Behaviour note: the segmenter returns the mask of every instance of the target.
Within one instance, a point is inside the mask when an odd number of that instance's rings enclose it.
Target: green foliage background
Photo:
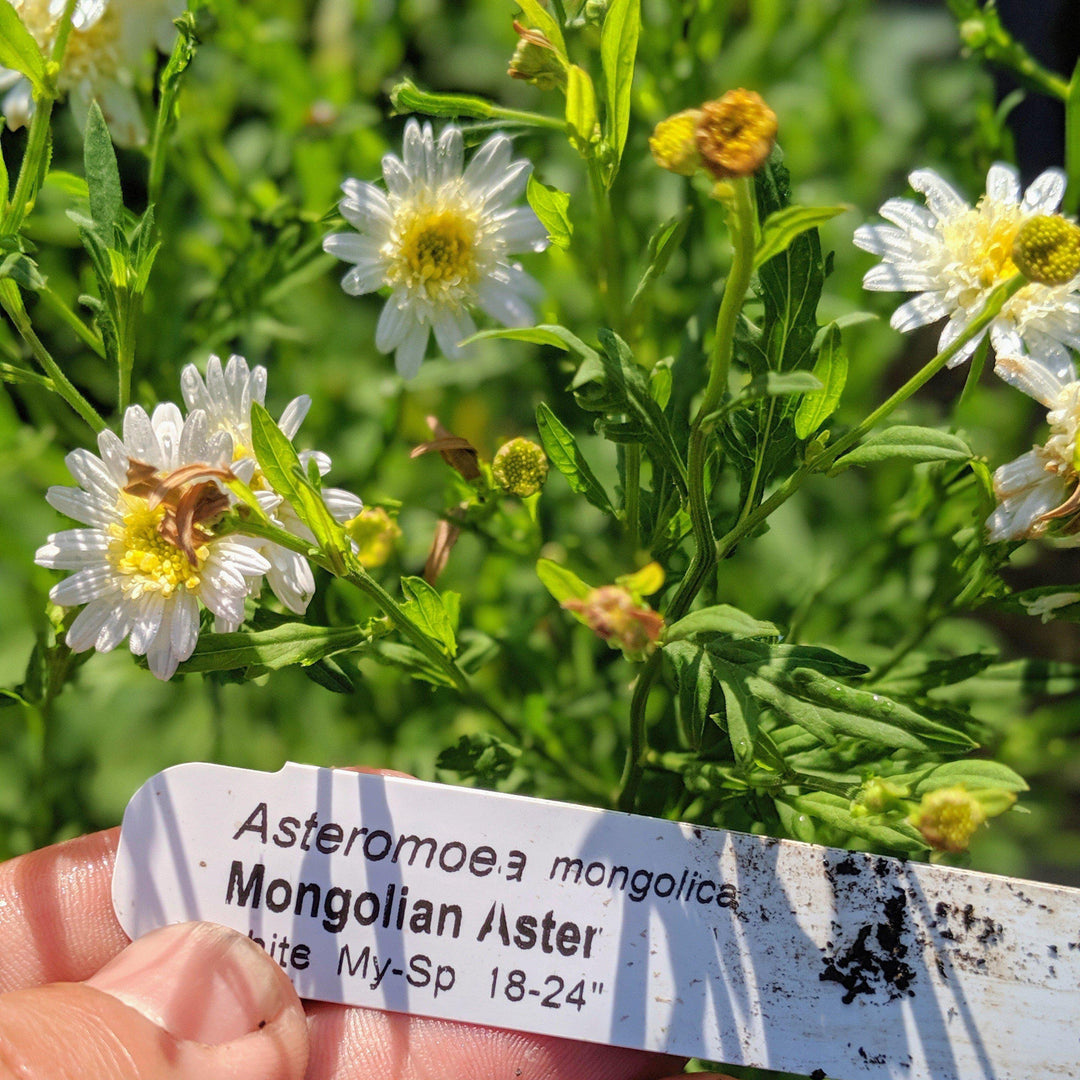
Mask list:
[[[337,284],[346,267],[320,253],[344,176],[377,179],[382,153],[399,149],[403,119],[392,116],[388,91],[404,75],[423,87],[482,95],[505,105],[559,113],[551,97],[504,74],[515,43],[511,3],[365,0],[211,0],[196,13],[201,44],[183,83],[158,219],[162,241],[137,338],[135,401],[177,400],[181,366],[236,351],[269,369],[268,407],[275,416],[296,393],[315,401],[297,444],[327,450],[335,461],[331,479],[371,503],[399,504],[403,539],[396,559],[376,574],[388,584],[421,570],[440,513],[458,499],[455,479],[434,454],[410,460],[432,413],[489,457],[506,437],[536,435],[534,409],[543,401],[570,427],[608,491],[619,484],[614,453],[568,391],[574,365],[557,349],[511,341],[481,341],[465,361],[430,360],[406,387],[372,345],[379,298],[347,298]],[[820,229],[823,252],[833,252],[819,310],[820,324],[866,308],[884,316],[845,330],[850,375],[835,425],[854,423],[935,352],[936,331],[901,338],[887,326],[896,297],[862,294],[859,281],[871,260],[851,247],[850,234],[918,167],[933,166],[972,195],[982,190],[987,168],[1012,150],[985,71],[962,55],[954,22],[943,6],[912,7],[856,0],[645,1],[629,138],[612,197],[630,284],[645,270],[647,237],[685,206],[685,181],[656,169],[647,151],[647,132],[663,116],[739,85],[757,88],[780,116],[780,138],[797,203],[853,205]],[[1080,730],[1071,665],[1079,643],[1073,623],[1040,624],[999,601],[960,618],[941,607],[964,567],[958,532],[975,525],[961,473],[898,462],[810,484],[719,572],[719,599],[785,627],[787,640],[820,643],[873,667],[922,632],[927,610],[935,622],[919,647],[944,658],[999,650],[1018,661],[943,689],[938,702],[972,706],[980,741],[1032,784],[1021,806],[980,833],[971,853],[975,867],[1078,884]],[[294,668],[245,683],[190,675],[163,685],[135,666],[125,646],[82,667],[47,715],[15,704],[0,710],[0,857],[118,821],[128,797],[149,775],[176,762],[201,759],[271,770],[287,761],[388,766],[458,782],[455,757],[437,758],[464,736],[503,735],[481,709],[369,660],[343,661],[355,691],[333,695]],[[555,605],[534,572],[537,555],[569,563],[591,582],[634,568],[634,554],[618,528],[553,474],[539,502],[536,530],[523,511],[495,538],[464,534],[438,587],[461,593],[465,644],[492,652],[476,681],[486,697],[563,761],[587,762],[595,777],[587,786],[559,767],[524,770],[497,745],[467,780],[545,796],[604,802],[622,773],[631,668]],[[16,384],[0,398],[0,686],[20,685],[36,640],[48,634],[43,602],[56,575],[33,566],[33,551],[62,523],[42,498],[48,485],[70,483],[62,455],[90,439],[56,397]],[[569,192],[574,246],[524,260],[546,287],[537,320],[576,329],[605,325],[592,288],[600,246],[581,163],[559,133],[529,130],[514,141],[541,181]],[[704,364],[702,340],[715,311],[727,244],[720,208],[696,203],[684,243],[652,290],[644,313],[659,330],[637,354],[644,363]],[[993,468],[1030,447],[1038,419],[1034,405],[987,374],[956,417],[967,441]],[[48,180],[29,229],[49,284],[71,304],[93,287],[68,210],[72,197],[62,174]],[[67,373],[108,416],[116,377],[41,305],[31,311]],[[1077,579],[1070,555],[1027,546],[1013,557],[1012,580],[1025,585]],[[938,425],[964,381],[947,373],[903,412],[905,423]],[[344,587],[321,580],[311,622],[357,621],[373,614]],[[651,786],[643,810],[664,814],[704,813],[675,773]],[[81,173],[82,138],[61,109],[52,168]],[[137,151],[119,154],[127,206],[145,205],[145,161]],[[704,816],[736,828],[777,828],[754,800]],[[675,692],[656,691],[649,719],[674,729]],[[794,812],[782,828],[805,839],[836,840]],[[22,355],[9,323],[0,323],[0,359]],[[13,171],[21,155],[22,135],[3,135],[3,153]],[[910,671],[902,660],[890,675],[900,689]]]

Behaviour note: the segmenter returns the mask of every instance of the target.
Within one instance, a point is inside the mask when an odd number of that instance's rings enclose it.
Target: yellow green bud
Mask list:
[[[521,497],[527,497],[539,491],[545,482],[549,468],[547,459],[541,447],[526,439],[518,437],[504,444],[496,454],[492,464],[492,474],[496,484],[508,493]]]
[[[346,534],[357,546],[357,558],[365,568],[372,568],[384,565],[389,559],[396,541],[401,535],[401,529],[385,509],[381,507],[365,507],[356,517],[345,523]]]
[[[1020,228],[1014,242],[1012,257],[1018,269],[1031,281],[1049,285],[1066,284],[1080,273],[1080,227],[1060,215],[1039,215],[1029,219]]]
[[[966,850],[975,831],[986,821],[988,814],[979,798],[959,785],[929,792],[923,796],[920,804],[910,815],[909,820],[919,831],[931,849],[957,854]]]
[[[520,38],[511,59],[507,73],[510,77],[531,83],[544,90],[553,89],[565,89],[567,80],[565,63],[555,50],[551,42],[541,30],[526,27],[515,20],[514,28]]]
[[[858,807],[870,815],[898,809],[909,794],[908,788],[884,778],[876,777],[866,781],[854,802],[853,811]]]
[[[688,109],[671,116],[657,124],[649,141],[650,150],[655,161],[660,167],[681,175],[690,176],[703,166],[696,139],[696,129],[702,113],[697,109]]]

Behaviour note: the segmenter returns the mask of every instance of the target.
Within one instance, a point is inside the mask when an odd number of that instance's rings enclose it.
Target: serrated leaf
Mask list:
[[[666,642],[680,641],[701,634],[721,634],[737,638],[780,637],[780,631],[773,623],[756,620],[744,611],[729,605],[716,605],[694,611],[668,626],[663,636]]]
[[[461,736],[455,746],[444,749],[436,760],[436,768],[458,773],[461,778],[475,778],[486,784],[505,779],[510,773],[521,755],[521,750],[488,733],[476,733]]]
[[[800,403],[794,419],[795,432],[798,438],[806,439],[820,428],[823,423],[831,417],[839,403],[848,375],[848,360],[842,342],[838,325],[834,322],[825,328],[812,372],[822,385],[822,390],[807,393]]]
[[[311,664],[334,653],[365,646],[370,637],[360,626],[339,627],[318,627],[296,622],[289,622],[267,630],[201,635],[193,655],[178,667],[178,673],[221,671],[246,668],[274,670],[297,664]]]
[[[606,93],[606,136],[614,151],[614,174],[621,158],[629,127],[632,82],[641,21],[640,0],[611,0],[606,12],[601,31],[600,53]]]
[[[656,279],[662,275],[674,253],[681,243],[691,217],[691,208],[686,208],[682,212],[661,225],[651,236],[648,243],[648,265],[634,292],[631,301],[631,310],[635,307],[646,291]]]
[[[556,19],[539,0],[513,0],[523,13],[528,26],[541,30],[555,47],[557,53],[565,58],[567,54],[565,42],[561,27]]]
[[[966,442],[955,435],[932,428],[904,425],[896,425],[872,434],[860,445],[838,460],[829,473],[833,475],[852,465],[863,466],[897,458],[913,462],[966,461],[972,457],[972,451]]]
[[[112,139],[98,103],[93,100],[88,110],[84,140],[84,160],[91,216],[100,236],[108,243],[112,236],[112,228],[120,223],[123,202],[118,165]]]
[[[35,98],[47,93],[45,60],[36,42],[8,0],[0,0],[0,65],[22,73],[29,79],[33,87]]]
[[[796,238],[811,228],[815,228],[851,208],[848,204],[821,207],[789,206],[775,211],[766,218],[761,227],[761,238],[754,256],[755,267],[787,250]]]
[[[449,614],[442,598],[438,591],[421,577],[402,577],[401,582],[402,591],[406,597],[405,612],[412,622],[422,630],[424,634],[435,641],[446,655],[452,657],[456,651],[456,638]]]
[[[568,599],[585,599],[593,588],[568,569],[548,559],[540,558],[536,564],[536,572],[541,581],[556,601],[560,603]]]
[[[582,454],[573,435],[559,420],[544,402],[537,406],[536,421],[541,441],[550,461],[565,478],[573,491],[584,496],[590,503],[602,511],[613,516],[615,512],[605,491]]]
[[[529,175],[526,194],[528,202],[547,231],[552,243],[561,248],[569,248],[573,227],[567,214],[570,198],[569,194],[544,184],[537,180],[535,175]]]
[[[585,153],[587,148],[594,138],[597,119],[595,92],[591,78],[585,70],[577,65],[570,65],[567,70],[567,79],[565,117],[580,153]]]

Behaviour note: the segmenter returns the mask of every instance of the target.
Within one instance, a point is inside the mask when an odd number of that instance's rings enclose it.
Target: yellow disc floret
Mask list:
[[[777,116],[756,92],[736,88],[726,93],[718,100],[704,103],[696,129],[697,147],[706,168],[717,179],[751,176],[765,162],[772,150],[778,130]]]
[[[165,504],[151,509],[145,499],[122,495],[122,523],[110,525],[109,562],[122,579],[121,586],[128,598],[137,599],[146,593],[157,592],[166,600],[180,590],[195,591],[201,584],[200,570],[210,552],[204,543],[195,550],[196,560],[194,566],[186,553],[168,541],[158,529],[168,513]]]
[[[456,207],[411,203],[402,208],[388,252],[395,257],[387,275],[392,285],[402,285],[411,290],[423,290],[434,300],[442,293],[470,285],[478,276],[476,254],[477,224],[473,217]]]
[[[649,142],[650,151],[658,166],[683,176],[691,176],[704,165],[696,142],[696,130],[702,114],[700,109],[688,109],[675,114],[657,123]]]
[[[932,849],[956,854],[966,850],[974,833],[986,820],[987,814],[979,800],[962,786],[958,785],[953,787],[938,789],[924,795],[919,806],[909,818]]]
[[[1017,232],[1012,252],[1012,259],[1016,266],[1029,280],[1048,285],[1068,284],[1080,271],[1080,227],[1059,215],[1039,215],[1028,219]]]

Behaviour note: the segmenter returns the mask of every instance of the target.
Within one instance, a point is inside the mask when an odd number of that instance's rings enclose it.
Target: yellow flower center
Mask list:
[[[1017,266],[1028,279],[1042,284],[1057,285],[1069,283],[1080,271],[1080,227],[1058,215],[1039,215],[1030,219],[1018,230],[1013,257]]]
[[[157,529],[167,513],[164,504],[150,510],[145,499],[122,494],[122,506],[126,506],[122,524],[113,524],[109,529],[111,539],[108,555],[111,565],[124,579],[122,586],[125,595],[136,600],[145,593],[158,592],[167,600],[181,589],[194,592],[201,584],[200,571],[209,553],[205,544],[196,549],[197,565],[192,565],[186,554],[163,537]]]
[[[992,204],[984,197],[977,206],[943,225],[944,237],[949,249],[957,253],[973,274],[978,286],[986,289],[1018,272],[1012,257],[1014,244],[1022,222],[1019,206]]]
[[[778,128],[776,115],[757,93],[742,88],[726,92],[719,100],[702,104],[695,130],[697,147],[706,168],[718,179],[753,175],[773,150]]]
[[[388,275],[392,285],[403,285],[411,290],[424,290],[433,298],[440,293],[462,285],[469,285],[479,277],[476,256],[477,222],[459,207],[405,206],[399,214],[393,245],[394,260]]]

